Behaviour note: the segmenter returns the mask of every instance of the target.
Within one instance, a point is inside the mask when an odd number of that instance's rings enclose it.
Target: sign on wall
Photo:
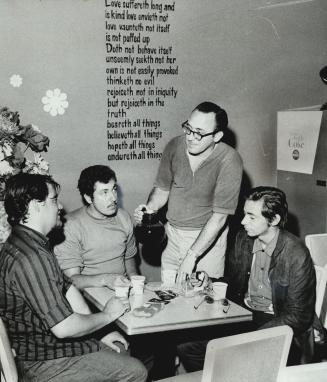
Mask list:
[[[145,0],[126,1],[114,0],[105,0],[105,21],[106,76],[107,96],[107,136],[108,160],[128,161],[160,159],[162,154],[159,148],[164,134],[161,120],[156,118],[156,111],[175,101],[179,91],[174,84],[179,73],[179,66],[175,55],[173,43],[169,35],[172,28],[171,22],[176,6],[175,1]]]
[[[315,157],[321,124],[322,116],[322,111],[308,111],[298,110],[296,111],[286,111],[278,112],[277,125],[277,169],[281,170],[308,174],[312,174]]]

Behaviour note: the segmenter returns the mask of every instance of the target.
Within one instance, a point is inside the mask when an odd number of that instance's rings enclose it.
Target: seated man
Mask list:
[[[281,190],[271,187],[257,187],[252,190],[245,203],[242,224],[245,228],[239,232],[236,238],[234,249],[229,255],[225,275],[228,281],[227,297],[237,303],[253,311],[253,321],[252,330],[282,325],[288,325],[294,330],[294,342],[298,346],[292,348],[296,351],[298,347],[302,356],[301,362],[307,361],[312,354],[308,354],[309,342],[312,333],[310,329],[313,323],[315,311],[316,276],[310,253],[302,241],[284,229],[287,218],[288,208],[285,195]],[[180,344],[178,350],[187,371],[192,371],[202,369],[207,342],[201,342]],[[241,332],[241,327],[238,323],[236,330]],[[220,337],[227,334],[222,332]],[[292,361],[292,364],[300,360]]]
[[[96,340],[91,333],[114,321],[125,312],[126,306],[117,298],[110,299],[102,312],[91,314],[84,299],[77,288],[73,286],[63,274],[49,245],[47,235],[59,222],[59,204],[57,200],[59,185],[49,176],[33,174],[18,174],[10,178],[6,185],[5,198],[5,207],[9,221],[14,229],[0,252],[0,314],[6,325],[12,346],[15,350],[18,370],[24,381],[52,382],[93,381],[146,381],[147,372],[143,365],[137,360],[129,356],[116,345],[119,341],[127,348],[126,340],[117,332],[110,333],[106,339],[109,347]]]
[[[99,165],[94,165],[83,170],[78,181],[78,187],[85,206],[78,209],[66,215],[67,220],[64,226],[65,240],[54,248],[60,266],[66,275],[70,277],[76,287],[81,290],[87,287],[96,287],[107,286],[112,288],[117,275],[130,276],[137,273],[135,257],[137,252],[133,230],[133,224],[130,217],[126,211],[117,207],[117,182],[115,172],[107,166]]]

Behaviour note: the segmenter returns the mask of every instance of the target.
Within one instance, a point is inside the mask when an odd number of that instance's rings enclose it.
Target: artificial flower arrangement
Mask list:
[[[21,172],[39,174],[49,174],[49,166],[40,153],[44,151],[46,152],[49,145],[49,138],[42,134],[38,127],[30,124],[25,126],[20,125],[20,121],[18,112],[12,112],[6,107],[0,107],[0,244],[6,240],[10,233],[10,226],[7,220],[7,216],[4,207],[4,192],[6,180],[11,176]],[[33,154],[32,158],[25,157],[29,149]]]

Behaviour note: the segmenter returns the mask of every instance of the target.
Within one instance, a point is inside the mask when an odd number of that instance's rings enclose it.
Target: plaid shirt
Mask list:
[[[73,339],[71,338],[59,339],[52,334],[51,328],[71,315],[73,311],[65,296],[70,284],[67,278],[63,274],[49,245],[48,239],[40,233],[22,225],[17,225],[13,230],[10,236],[0,252],[0,314],[6,325],[12,346],[15,350],[18,360],[33,361],[39,361],[81,355],[99,350],[98,341],[92,338]]]

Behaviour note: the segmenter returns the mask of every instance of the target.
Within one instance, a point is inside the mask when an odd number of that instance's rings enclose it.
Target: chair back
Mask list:
[[[305,236],[305,243],[310,252],[312,258],[315,265],[324,266],[327,264],[327,233],[324,233],[320,234],[310,234]]]
[[[282,369],[278,378],[277,382],[325,382],[327,379],[327,362],[321,362],[317,363],[292,366],[286,367]]]
[[[16,366],[13,353],[10,344],[9,340],[4,323],[0,317],[0,356],[1,378],[1,382],[18,382],[18,375]]]
[[[205,362],[201,382],[213,382],[217,381],[222,382],[240,381],[245,382],[276,382],[279,374],[280,369],[286,366],[289,351],[293,334],[292,329],[287,326],[275,327],[232,336],[215,339],[210,341],[207,346],[205,358]]]
[[[317,281],[316,286],[316,300],[315,311],[318,317],[318,318],[322,319],[322,322],[324,322],[325,317],[322,317],[322,310],[324,299],[326,289],[327,277],[327,264],[323,267],[316,265],[315,264],[316,278]]]

